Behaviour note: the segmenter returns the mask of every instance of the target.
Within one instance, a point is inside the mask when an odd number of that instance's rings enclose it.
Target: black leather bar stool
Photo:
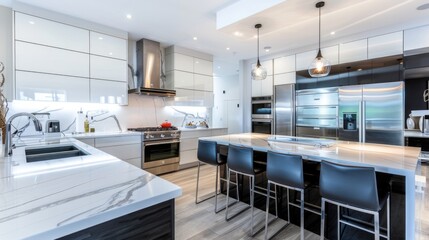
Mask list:
[[[261,192],[254,189],[256,188],[265,190],[266,189],[256,186],[255,185],[255,175],[262,173],[266,170],[258,166],[254,165],[253,152],[252,148],[233,145],[229,144],[227,163],[228,167],[227,182],[227,196],[226,211],[225,218],[227,221],[241,213],[248,208],[241,211],[230,217],[228,216],[229,196],[229,188],[231,171],[236,174],[236,180],[238,180],[237,176],[238,174],[249,177],[250,200],[251,216],[251,235],[254,236],[254,226],[253,222],[254,214],[254,193],[257,193],[266,196],[265,192]],[[237,188],[237,196],[239,196],[238,187]],[[239,201],[239,198],[236,199]],[[238,185],[238,181],[236,184]]]
[[[321,239],[324,239],[325,213],[325,201],[337,205],[338,214],[337,223],[337,229],[338,239],[340,239],[340,234],[341,224],[345,224],[362,230],[374,234],[376,239],[380,239],[380,236],[390,240],[390,195],[389,191],[382,188],[377,188],[377,182],[374,168],[370,167],[347,166],[324,161],[321,164],[320,187],[320,191],[322,198],[321,209],[322,207],[321,224]],[[362,220],[353,221],[356,219],[341,214],[341,207],[374,215],[374,230],[364,227],[364,225],[358,223]],[[387,204],[387,234],[380,234],[380,219],[379,212]]]
[[[304,239],[304,209],[320,215],[318,212],[305,208],[304,191],[310,185],[304,179],[303,161],[301,156],[297,155],[284,154],[268,151],[267,156],[267,168],[266,173],[268,181],[267,189],[269,190],[272,183],[276,189],[277,185],[287,189],[287,191],[288,225],[290,220],[290,205],[295,206],[300,208],[300,223],[301,227],[300,234],[301,239]],[[289,190],[291,189],[300,192],[300,205],[297,205],[289,201]],[[267,197],[265,227],[265,239],[268,239],[268,233],[269,201],[269,197]],[[276,204],[276,218],[278,218],[277,207],[277,201]],[[269,191],[267,191],[267,196],[269,195]]]
[[[219,173],[219,169],[221,165],[226,164],[226,159],[218,156],[218,147],[216,141],[211,141],[199,140],[198,145],[197,158],[198,156],[198,166],[197,177],[196,192],[195,203],[198,204],[211,198],[215,197],[215,214],[225,209],[225,206],[219,209],[218,210],[217,203],[217,198],[219,194],[218,187],[219,179],[226,182],[226,179],[220,178]],[[200,168],[201,162],[211,165],[216,166],[216,175],[215,190],[214,194],[201,200],[198,199],[199,183]]]

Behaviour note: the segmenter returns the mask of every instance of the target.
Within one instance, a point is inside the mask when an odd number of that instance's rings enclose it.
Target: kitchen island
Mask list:
[[[168,234],[163,236],[167,238],[174,238],[174,199],[181,195],[181,188],[175,185],[90,146],[71,138],[64,138],[50,141],[41,141],[36,145],[32,139],[29,148],[68,145],[73,145],[90,155],[27,163],[24,146],[19,146],[13,150],[13,156],[0,158],[0,239],[52,239],[71,236],[77,238],[76,232],[87,237],[96,237],[96,234],[104,233],[104,237],[115,236],[110,234],[131,234],[133,229],[129,226],[136,225],[140,232],[145,229],[155,236],[154,230],[158,230],[158,234]],[[127,224],[114,223],[116,219],[127,220]],[[142,224],[148,222],[148,217],[150,224]],[[117,230],[112,231],[115,226]]]
[[[328,144],[306,144],[289,141],[284,141],[284,136],[249,133],[239,134],[201,138],[199,139],[214,141],[221,145],[235,144],[248,147],[252,147],[255,151],[261,152],[274,151],[289,154],[297,154],[310,161],[318,162],[325,160],[337,163],[350,165],[374,167],[377,173],[386,174],[399,177],[404,179],[405,203],[405,219],[403,219],[406,239],[415,239],[415,176],[420,167],[418,159],[420,152],[420,148],[373,144],[352,142],[340,141],[329,141]]]

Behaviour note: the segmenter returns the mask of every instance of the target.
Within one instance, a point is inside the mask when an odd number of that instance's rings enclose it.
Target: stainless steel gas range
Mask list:
[[[127,130],[142,132],[142,168],[147,171],[157,175],[178,170],[179,169],[180,153],[180,139],[181,131],[174,127],[167,128],[155,127],[143,127],[141,128],[130,128]]]

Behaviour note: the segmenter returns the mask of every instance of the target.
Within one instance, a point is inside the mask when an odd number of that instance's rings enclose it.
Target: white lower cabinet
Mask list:
[[[195,166],[198,160],[197,156],[198,144],[198,139],[201,137],[206,137],[223,135],[227,134],[227,128],[222,128],[220,129],[208,129],[186,130],[181,132],[180,147],[180,162],[181,168],[189,166]]]
[[[96,148],[115,157],[127,162],[137,167],[141,168],[141,164],[142,144],[140,135],[135,135],[131,136],[124,136],[106,137],[84,138],[75,138],[80,141]]]
[[[46,74],[30,72],[16,71],[16,95],[15,99],[19,100],[23,100],[61,102],[89,102],[89,79],[87,78],[72,77],[59,75]]]
[[[117,104],[124,105],[128,104],[127,83],[111,81],[107,81],[101,80],[91,79],[90,84],[90,90],[91,102],[96,103],[100,103]]]

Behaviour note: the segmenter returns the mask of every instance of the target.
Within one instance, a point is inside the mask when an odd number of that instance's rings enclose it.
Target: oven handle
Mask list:
[[[268,123],[272,123],[273,120],[270,118],[268,119],[252,119],[252,122],[261,122]]]
[[[157,141],[153,143],[147,143],[143,142],[143,145],[146,146],[150,146],[162,144],[178,143],[180,143],[180,140],[173,140],[169,141]]]

